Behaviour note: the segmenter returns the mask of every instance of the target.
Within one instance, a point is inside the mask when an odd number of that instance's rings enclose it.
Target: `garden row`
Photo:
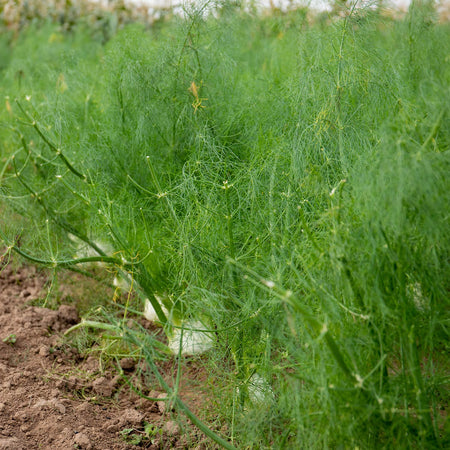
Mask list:
[[[133,23],[106,37],[82,21],[69,29],[49,23],[28,26],[21,33],[0,35],[0,53],[7,56],[1,66],[0,170],[2,206],[1,235],[8,248],[35,262],[58,270],[68,268],[98,275],[97,263],[107,266],[119,289],[136,294],[87,315],[83,327],[101,328],[125,343],[132,355],[143,357],[157,374],[154,358],[204,349],[210,370],[220,374],[227,388],[217,393],[221,419],[229,423],[227,441],[244,448],[407,447],[445,447],[444,425],[448,394],[445,390],[448,343],[449,235],[448,231],[450,119],[450,30],[448,24],[436,24],[431,5],[413,6],[403,20],[390,20],[378,10],[345,6],[340,17],[311,21],[306,9],[260,16],[225,3],[215,14],[207,14],[204,5],[150,27]],[[163,327],[172,345],[166,347],[147,334],[127,329],[127,319],[144,312]],[[181,401],[178,408],[190,415]]]

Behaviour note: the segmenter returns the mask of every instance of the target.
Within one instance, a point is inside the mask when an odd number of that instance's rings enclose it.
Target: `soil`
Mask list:
[[[57,449],[99,449],[117,450],[137,448],[211,448],[215,447],[190,425],[180,420],[173,411],[167,411],[166,402],[160,401],[156,402],[141,398],[127,386],[113,366],[102,367],[101,360],[93,354],[83,355],[61,334],[80,320],[77,309],[74,305],[61,304],[57,310],[35,306],[35,300],[43,297],[43,288],[48,279],[46,275],[32,266],[10,266],[0,266],[0,450]],[[206,378],[195,364],[188,365],[187,376],[193,383],[181,393],[194,410],[201,407],[201,386]],[[139,363],[128,357],[119,361],[122,369],[131,376],[139,370]],[[151,397],[165,397],[164,392],[148,386],[147,395]]]

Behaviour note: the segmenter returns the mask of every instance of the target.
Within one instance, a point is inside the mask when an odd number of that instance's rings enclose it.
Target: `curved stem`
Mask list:
[[[75,175],[79,178],[91,184],[92,182],[87,176],[79,172],[68,160],[63,153],[61,149],[57,148],[55,144],[50,141],[44,134],[38,124],[36,120],[26,111],[17,99],[16,102],[21,110],[25,115],[31,122],[28,126],[32,126],[35,129],[37,133],[47,145],[62,161],[67,168]]]

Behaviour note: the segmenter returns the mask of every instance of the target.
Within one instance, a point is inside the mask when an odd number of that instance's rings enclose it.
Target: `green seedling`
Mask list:
[[[14,345],[16,343],[17,339],[17,338],[15,334],[11,334],[6,337],[7,338],[2,339],[3,342],[10,345]]]

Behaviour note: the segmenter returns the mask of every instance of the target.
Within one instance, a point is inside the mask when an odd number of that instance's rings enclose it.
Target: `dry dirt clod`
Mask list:
[[[115,433],[119,431],[123,428],[119,419],[115,419],[108,425],[106,429],[110,432],[111,432]]]
[[[159,410],[161,414],[164,414],[166,412],[167,408],[167,400],[166,401],[160,400],[162,401],[157,401],[157,405]],[[157,398],[162,399],[167,399],[167,394],[163,393],[157,396]]]
[[[88,450],[92,448],[91,440],[90,439],[87,434],[86,434],[82,432],[80,433],[75,434],[73,441],[74,445],[77,445],[79,449],[80,448]]]
[[[43,357],[45,357],[49,356],[50,352],[47,346],[43,345],[39,348],[39,355]]]
[[[60,321],[65,323],[68,325],[73,325],[79,322],[80,319],[77,311],[75,307],[74,306],[66,305],[61,305],[58,310],[57,314]]]
[[[104,377],[101,377],[93,381],[92,386],[93,391],[97,394],[104,397],[109,397],[112,395],[113,391],[113,386],[111,385],[111,381]]]
[[[70,390],[75,390],[79,388],[82,383],[80,381],[76,376],[70,376],[65,382],[65,387]]]
[[[163,432],[172,437],[180,435],[181,431],[180,426],[174,421],[168,421],[164,424],[163,428]]]
[[[39,399],[33,407],[33,408],[42,409],[53,409],[59,411],[60,414],[65,414],[66,412],[66,408],[58,399],[54,398],[55,399],[47,400],[43,399]]]
[[[91,409],[91,405],[88,403],[81,403],[75,407],[76,412],[83,415],[87,415],[90,411]]]
[[[27,289],[28,290],[25,290],[21,292],[21,296],[22,298],[26,298],[30,296],[31,296],[31,292]]]
[[[42,318],[42,326],[50,330],[56,330],[60,327],[56,326],[58,325],[58,315],[57,311],[49,310],[46,315]]]
[[[142,422],[144,418],[144,415],[136,410],[137,409],[129,408],[122,412],[122,416],[121,423],[123,425],[127,424],[125,425],[139,426]]]
[[[24,448],[20,443],[18,439],[11,437],[13,438],[1,438],[0,436],[0,450],[21,450]]]
[[[128,371],[132,371],[135,367],[136,363],[134,359],[132,358],[122,358],[120,361],[120,366],[123,370]]]
[[[89,356],[86,360],[83,365],[85,369],[86,370],[92,373],[95,372],[99,371],[99,362],[98,358],[93,356]]]

